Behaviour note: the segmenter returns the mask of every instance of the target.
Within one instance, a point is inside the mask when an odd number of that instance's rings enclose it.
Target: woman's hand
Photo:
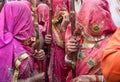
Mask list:
[[[73,52],[74,52],[78,51],[79,41],[80,40],[78,40],[73,37],[69,40],[68,39],[67,47],[68,51]]]
[[[45,82],[45,76],[44,72],[41,73],[33,75],[35,76],[29,77],[31,78],[17,80],[17,82]]]
[[[37,58],[38,62],[40,60],[44,60],[45,56],[45,54],[44,50],[41,49],[40,51],[35,50],[34,56],[36,60]]]
[[[28,80],[24,82],[45,82],[45,76],[44,72],[41,73],[37,74],[32,77],[28,79],[26,79]]]
[[[48,35],[45,35],[45,43],[47,44],[51,44],[52,38],[50,34],[46,34]]]
[[[96,82],[100,82],[98,78],[98,81],[97,80],[95,75],[81,75],[77,77],[72,80],[72,82]]]

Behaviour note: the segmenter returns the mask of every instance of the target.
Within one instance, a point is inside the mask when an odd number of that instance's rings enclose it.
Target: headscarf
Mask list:
[[[38,20],[39,18],[38,22],[42,22],[40,21],[45,22],[48,20],[49,20],[49,8],[46,4],[42,3],[40,4],[39,4],[37,8],[38,16],[39,17]]]
[[[49,9],[48,5],[47,5],[43,3],[39,4],[37,8],[38,20],[40,32],[43,34],[44,37],[47,31],[47,28],[49,28]]]
[[[11,2],[13,1],[6,3],[2,9],[0,16],[0,63],[1,61],[0,68],[0,81],[2,82],[6,81],[6,80],[10,82],[11,80],[12,75],[11,71],[14,70],[14,63],[17,58],[22,54],[28,52],[28,53],[31,52],[31,48],[28,46],[23,45],[22,42],[23,41],[25,41],[31,38],[34,34],[33,35],[34,31],[32,20],[32,17],[30,9],[25,4],[21,2]]]
[[[25,2],[27,6],[28,4],[28,6],[32,11],[32,3],[30,1],[24,0],[26,1],[23,0],[24,4]]]
[[[69,7],[68,0],[53,0],[52,2],[52,6],[53,14],[55,14],[59,12],[59,11],[68,10],[68,5]]]
[[[114,32],[116,30],[116,26],[114,24],[112,20],[110,11],[109,10],[109,6],[107,1],[105,0],[84,0],[83,4],[77,15],[77,21],[84,29],[85,33],[91,36],[95,36],[93,37],[97,36],[97,37],[102,35],[105,34]]]

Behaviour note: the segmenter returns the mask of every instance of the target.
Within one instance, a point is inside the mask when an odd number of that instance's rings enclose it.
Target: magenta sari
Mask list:
[[[116,27],[113,22],[111,16],[109,9],[109,8],[108,4],[106,0],[84,0],[83,4],[80,11],[78,12],[77,17],[77,25],[78,37],[80,40],[80,44],[78,44],[83,46],[81,47],[80,47],[77,55],[76,72],[76,76],[85,75],[101,75],[100,66],[100,54],[102,50],[108,42],[111,37],[111,35],[115,32],[116,28]],[[71,32],[71,27],[68,27],[66,34],[66,43],[69,38],[70,40]],[[67,82],[71,82],[72,76],[72,72],[70,72],[67,79]],[[90,43],[86,43],[85,45],[85,41],[83,41],[87,39],[87,41],[94,43],[95,42],[94,46],[90,47],[92,45]],[[89,44],[91,45],[87,45],[88,44]]]
[[[0,17],[0,63],[1,61],[0,68],[0,81],[3,82],[12,82],[17,80],[18,79],[24,79],[29,77],[32,76],[34,68],[33,67],[34,60],[32,56],[32,51],[31,47],[27,45],[23,45],[24,43],[22,42],[29,40],[34,34],[33,35],[34,31],[32,20],[32,17],[30,9],[23,3],[21,2],[17,2],[18,1],[14,2],[9,2],[5,4],[1,12]],[[14,76],[17,75],[17,77]],[[16,73],[18,74],[15,74]]]

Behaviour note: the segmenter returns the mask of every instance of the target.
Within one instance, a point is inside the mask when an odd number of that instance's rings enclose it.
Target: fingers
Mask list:
[[[45,43],[47,44],[51,44],[52,39],[51,34],[50,36],[49,34],[45,36]]]
[[[70,39],[67,44],[67,46],[68,50],[72,52],[76,52],[78,49],[78,45],[79,45],[77,40],[73,39]]]
[[[29,82],[34,82],[32,81],[37,82],[44,82],[45,77],[45,73],[43,72],[38,74],[37,74],[34,76],[33,76],[31,81]]]
[[[78,78],[76,78],[71,81],[73,82],[83,82],[82,79]]]
[[[43,50],[37,51],[35,49],[35,53],[34,57],[38,60],[44,60],[45,56],[45,52]]]
[[[45,79],[45,73],[43,72],[39,74],[38,77],[42,79]]]

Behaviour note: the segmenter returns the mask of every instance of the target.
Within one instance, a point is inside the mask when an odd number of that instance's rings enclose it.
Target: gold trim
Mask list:
[[[32,37],[27,40],[23,41],[22,41],[24,45],[29,45],[37,40],[36,39],[35,37]]]
[[[94,37],[87,34],[85,32],[82,26],[78,23],[76,24],[79,29],[80,29],[82,33],[81,33],[85,39],[86,38],[88,41],[97,42],[98,42],[104,39],[105,38],[105,34],[102,35],[98,37]]]
[[[19,73],[19,68],[21,64],[21,60],[22,61],[30,56],[26,53],[25,53],[20,56],[18,58],[15,63],[15,71],[13,77],[13,81],[11,82],[17,82],[18,77]]]
[[[57,44],[58,45],[63,48],[64,48],[64,43],[60,38],[58,33],[54,27],[52,29],[54,33],[55,37],[56,40],[55,40]]]

